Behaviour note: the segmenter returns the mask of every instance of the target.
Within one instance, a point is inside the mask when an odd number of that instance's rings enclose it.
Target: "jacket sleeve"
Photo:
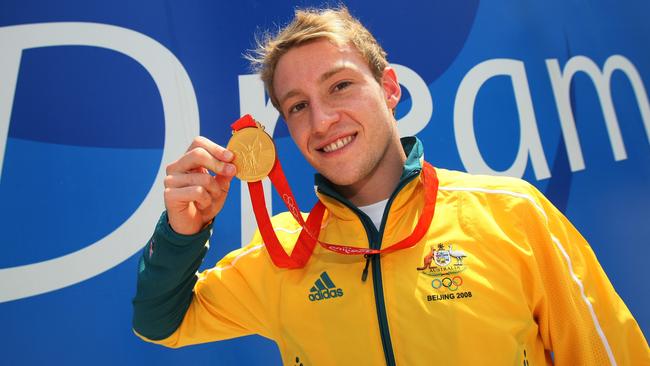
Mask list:
[[[533,206],[530,217],[535,219],[536,223],[529,226],[533,233],[533,248],[538,274],[541,280],[539,301],[533,309],[545,347],[552,353],[556,365],[650,365],[650,349],[638,325],[628,309],[616,292],[600,265],[588,243],[567,219],[544,196],[531,186],[531,194]]]
[[[256,333],[270,337],[269,328],[263,319],[265,311],[258,293],[251,291],[252,286],[244,276],[232,265],[233,259],[260,249],[263,245],[251,246],[256,249],[245,248],[232,252],[222,259],[215,267],[199,273],[197,271],[207,251],[211,230],[211,226],[194,235],[187,236],[175,233],[168,225],[166,213],[163,213],[152,238],[142,253],[139,264],[137,290],[133,303],[133,329],[136,334],[146,341],[175,348],[191,344],[201,343]]]
[[[139,261],[138,272],[137,291],[133,303],[133,328],[136,333],[151,340],[159,340],[167,337],[174,332],[181,322],[191,302],[193,295],[192,290],[197,279],[196,273],[207,251],[207,241],[210,236],[211,226],[205,228],[200,232],[194,235],[181,235],[174,232],[169,226],[166,212],[164,212],[157,224],[153,235],[143,250]]]

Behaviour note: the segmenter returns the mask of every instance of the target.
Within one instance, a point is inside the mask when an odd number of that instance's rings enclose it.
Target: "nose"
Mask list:
[[[326,103],[319,101],[312,101],[310,107],[312,127],[314,133],[319,134],[323,134],[327,132],[331,126],[339,121],[340,117],[338,111],[332,106]]]

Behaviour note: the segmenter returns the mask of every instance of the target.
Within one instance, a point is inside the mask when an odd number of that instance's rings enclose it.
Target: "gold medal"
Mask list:
[[[276,157],[276,150],[272,138],[264,131],[264,127],[256,121],[257,127],[246,127],[234,132],[226,148],[235,155],[233,162],[237,169],[236,177],[243,181],[252,182],[259,181],[268,176],[275,163]]]

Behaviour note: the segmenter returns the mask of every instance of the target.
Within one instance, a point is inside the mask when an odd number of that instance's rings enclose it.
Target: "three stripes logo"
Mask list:
[[[311,287],[308,297],[310,301],[317,301],[329,299],[343,296],[343,290],[339,288],[336,288],[336,286],[326,272],[322,272],[319,278],[315,281],[314,286]]]

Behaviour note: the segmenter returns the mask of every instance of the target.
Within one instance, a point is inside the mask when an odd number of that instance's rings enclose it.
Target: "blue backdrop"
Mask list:
[[[131,334],[131,299],[135,293],[136,261],[162,209],[162,177],[164,166],[184,151],[192,137],[199,133],[225,146],[230,132],[229,124],[242,114],[251,113],[273,131],[284,166],[293,166],[287,176],[302,207],[311,207],[314,201],[310,168],[294,147],[283,124],[267,102],[259,80],[250,72],[241,54],[254,45],[254,33],[288,22],[295,6],[321,4],[316,2],[200,1],[0,1],[0,295],[0,323],[3,327],[0,365],[87,364],[281,364],[275,344],[256,336],[174,350],[144,343]],[[650,255],[650,108],[647,93],[650,77],[648,1],[504,0],[432,1],[417,2],[345,1],[353,13],[363,21],[385,47],[405,90],[398,112],[401,134],[418,134],[425,144],[428,160],[440,167],[522,177],[537,186],[566,214],[590,242],[609,277],[647,335],[650,330],[650,287],[644,267]],[[236,183],[214,230],[215,234],[205,266],[210,266],[250,235],[252,220],[240,185]],[[276,196],[272,211],[283,210]]]

